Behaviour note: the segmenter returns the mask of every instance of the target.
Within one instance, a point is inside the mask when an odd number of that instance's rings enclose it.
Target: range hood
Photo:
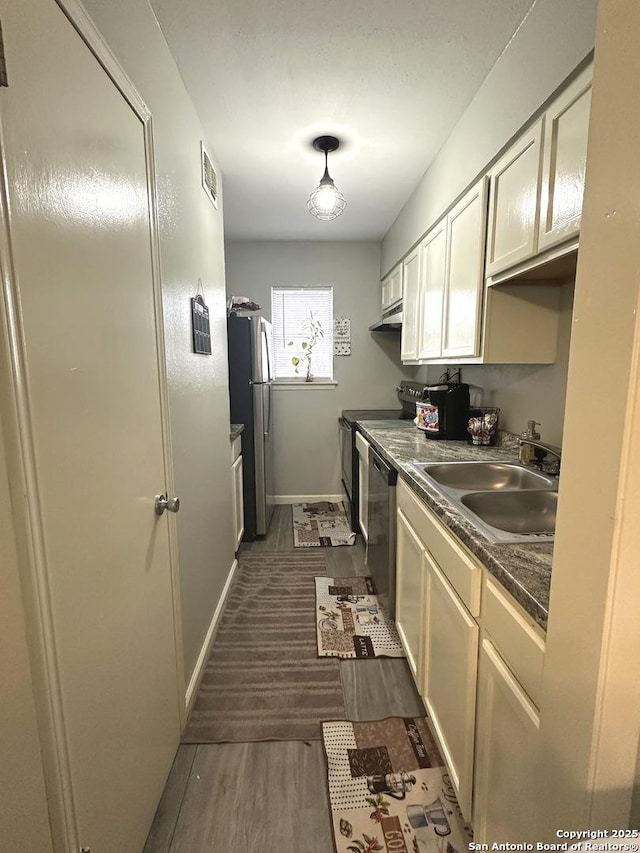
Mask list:
[[[401,329],[403,313],[402,308],[402,303],[400,302],[391,308],[380,317],[381,318],[369,327],[369,331],[392,331]]]

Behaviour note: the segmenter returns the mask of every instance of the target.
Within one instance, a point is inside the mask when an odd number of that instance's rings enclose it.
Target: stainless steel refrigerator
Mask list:
[[[271,324],[260,316],[232,316],[228,320],[229,385],[231,422],[244,425],[242,436],[245,540],[249,541],[267,533],[274,506],[274,443],[272,433],[273,418],[272,412],[273,352]]]

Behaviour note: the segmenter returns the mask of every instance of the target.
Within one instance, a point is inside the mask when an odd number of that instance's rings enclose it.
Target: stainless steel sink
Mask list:
[[[420,466],[428,476],[443,486],[459,490],[471,491],[480,490],[528,489],[548,489],[553,487],[553,479],[541,473],[528,469],[517,463],[492,461],[472,462],[426,463]]]
[[[530,469],[516,462],[494,461],[472,462],[410,463],[410,467],[415,474],[445,496],[464,518],[472,524],[476,530],[492,543],[529,543],[554,541],[558,479]]]
[[[488,525],[499,530],[517,534],[553,534],[555,530],[557,499],[557,491],[536,489],[511,492],[472,492],[461,497],[461,503]]]

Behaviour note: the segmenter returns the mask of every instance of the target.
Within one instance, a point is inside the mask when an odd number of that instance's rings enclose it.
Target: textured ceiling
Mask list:
[[[302,0],[150,0],[222,168],[227,239],[302,240],[380,239],[386,232],[532,4],[532,0],[331,0],[314,3]],[[323,174],[323,155],[310,148],[311,139],[320,134],[338,135],[344,146],[329,158],[329,171],[349,202],[344,214],[332,222],[319,222],[306,211],[306,199]]]

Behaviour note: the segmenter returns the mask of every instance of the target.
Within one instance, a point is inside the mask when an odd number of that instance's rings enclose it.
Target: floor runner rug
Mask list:
[[[375,586],[369,576],[335,578],[319,577],[315,578],[316,594],[316,619],[318,656],[323,657],[354,658],[399,657],[405,656],[395,624],[380,603],[375,593]]]
[[[315,576],[327,570],[323,552],[293,553],[251,551],[242,555],[205,671],[183,739],[187,743],[241,742],[267,740],[320,740],[322,720],[345,716],[345,711],[338,660],[318,659],[314,626]]]
[[[473,832],[462,814],[441,755],[424,718],[393,717],[373,722],[328,722],[323,724],[323,741],[327,760],[329,794],[336,852],[341,853],[460,853],[468,851]]]
[[[353,531],[343,502],[324,502],[292,504],[294,547],[299,548],[305,548],[326,547],[355,544],[356,535]]]

